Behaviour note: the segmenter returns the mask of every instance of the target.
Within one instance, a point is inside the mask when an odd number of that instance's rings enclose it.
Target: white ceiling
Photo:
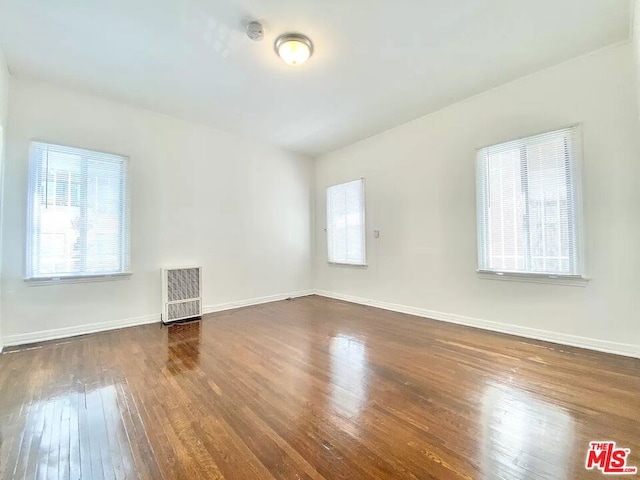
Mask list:
[[[210,124],[224,130],[259,138],[286,148],[314,156],[336,149],[505,82],[629,37],[630,0],[177,0],[0,0],[0,42],[12,72],[46,79],[161,112]],[[290,31],[305,33],[315,42],[315,55],[302,67],[288,67],[273,52],[273,42],[279,34]],[[246,38],[242,24],[254,19],[264,22],[266,38],[258,44]]]

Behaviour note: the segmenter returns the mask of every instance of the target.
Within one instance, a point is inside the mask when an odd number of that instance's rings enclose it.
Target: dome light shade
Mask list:
[[[307,61],[313,52],[313,44],[309,38],[300,34],[283,34],[275,41],[275,50],[285,63],[295,66],[299,65]]]

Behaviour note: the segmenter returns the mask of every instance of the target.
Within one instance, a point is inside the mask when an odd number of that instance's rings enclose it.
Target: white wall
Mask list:
[[[198,264],[204,266],[204,308],[245,300],[300,291],[310,288],[311,201],[309,191],[312,172],[312,160],[204,126],[126,106],[118,103],[14,76],[11,80],[4,205],[3,281],[2,285],[5,344],[102,328],[120,320],[127,323],[157,319],[161,310],[160,267],[167,265]],[[123,280],[40,286],[29,286],[24,281],[27,178],[29,142],[34,139],[130,156],[132,181],[132,278]]]
[[[0,48],[0,199],[2,198],[3,188],[4,151],[4,136],[6,128],[7,109],[9,92],[9,77],[8,68],[2,51]],[[0,352],[2,351],[3,345],[3,325],[1,309],[2,303],[2,296],[0,290]],[[0,205],[0,232],[2,229],[2,208]],[[0,257],[0,283],[1,281],[1,266],[2,262]],[[0,251],[1,251],[1,235],[0,233]]]
[[[9,81],[9,77],[8,68],[1,48],[0,50],[0,125],[6,126],[6,117],[8,101]]]
[[[315,288],[368,301],[393,303],[416,308],[407,310],[502,330],[550,338],[640,355],[640,151],[631,43],[606,49],[532,75],[317,159],[316,164],[316,217]],[[474,151],[480,147],[575,123],[583,122],[586,253],[590,281],[586,288],[480,279],[477,275]],[[366,180],[368,268],[331,266],[326,263],[324,187],[363,176]],[[380,230],[380,239],[373,239],[373,230]],[[596,339],[590,343],[571,335]]]
[[[571,335],[596,339],[590,343],[578,338],[575,343],[618,351],[640,351],[639,309],[640,219],[637,213],[640,202],[640,140],[632,53],[640,44],[627,44],[596,52],[504,86],[320,158],[313,167],[311,160],[206,127],[30,80],[12,77],[9,107],[5,191],[3,201],[2,330],[6,343],[16,343],[155,319],[160,311],[159,270],[162,265],[200,263],[205,269],[204,305],[211,307],[310,289],[312,266],[317,289],[363,301],[407,306],[406,310],[513,332],[571,340]],[[475,148],[576,122],[583,122],[585,148],[584,171],[586,245],[590,283],[586,288],[486,280],[476,277]],[[130,155],[132,171],[132,278],[124,280],[28,287],[24,280],[28,144],[34,139]],[[368,269],[326,265],[324,187],[361,176],[367,178]],[[0,121],[7,76],[0,62]],[[316,220],[312,237],[310,214],[312,203]],[[381,238],[373,239],[373,229],[381,230]],[[309,184],[314,183],[313,199],[309,195]]]

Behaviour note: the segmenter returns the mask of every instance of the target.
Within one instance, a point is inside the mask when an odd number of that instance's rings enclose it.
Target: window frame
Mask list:
[[[327,263],[330,265],[363,268],[368,267],[367,259],[366,208],[366,182],[364,177],[357,178],[330,185],[325,188],[325,200],[326,220],[325,237],[327,248]],[[344,262],[331,260],[330,247],[330,234],[331,236],[329,217],[329,189],[338,186],[354,182],[360,181],[362,186],[361,204],[362,208],[362,240],[363,256],[362,263],[350,262]]]
[[[47,141],[38,139],[32,139],[29,144],[28,180],[27,201],[27,218],[25,247],[25,270],[24,281],[31,286],[65,283],[75,283],[122,279],[126,279],[132,275],[131,266],[131,217],[130,213],[131,193],[130,158],[126,155]],[[119,258],[120,270],[111,272],[58,274],[33,275],[32,266],[34,252],[32,230],[37,227],[34,224],[34,197],[38,196],[38,183],[31,171],[35,168],[40,168],[38,164],[39,161],[33,152],[40,145],[47,145],[64,149],[77,150],[81,157],[80,151],[121,158],[123,160],[122,179],[123,185],[121,190],[123,198],[119,214],[119,225],[121,244]],[[85,160],[83,156],[79,185],[81,190],[83,187],[83,178],[86,173]],[[67,198],[71,200],[71,174],[69,173]],[[57,193],[54,189],[53,203],[56,207]],[[81,210],[86,211],[86,200],[84,205],[77,205]],[[86,265],[86,252],[81,262]],[[48,171],[46,180],[48,183]]]
[[[478,264],[476,272],[480,278],[496,280],[508,280],[537,283],[548,283],[575,286],[585,286],[590,280],[586,273],[586,265],[584,251],[582,179],[583,149],[583,135],[581,122],[568,125],[488,145],[476,149],[476,193],[477,211],[476,215],[477,225],[477,258]],[[480,173],[484,165],[481,153],[487,149],[509,143],[523,142],[520,148],[526,148],[526,141],[532,138],[561,131],[570,131],[569,135],[573,135],[572,153],[569,157],[567,176],[568,190],[573,198],[573,212],[572,221],[569,226],[573,231],[571,246],[573,253],[569,259],[578,274],[568,274],[527,271],[505,270],[483,268],[482,262],[486,254],[485,248],[487,244],[487,226],[483,220],[488,218],[487,210],[489,207],[487,197],[490,186],[483,184],[483,177]],[[526,156],[521,153],[521,163],[526,162]],[[528,191],[522,194],[528,195]],[[527,258],[526,263],[531,259]]]

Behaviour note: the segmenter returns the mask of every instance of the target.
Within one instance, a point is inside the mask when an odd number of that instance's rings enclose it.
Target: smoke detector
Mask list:
[[[259,41],[263,40],[264,36],[264,29],[261,23],[256,21],[252,21],[247,25],[246,29],[246,33],[249,39],[255,41]]]

